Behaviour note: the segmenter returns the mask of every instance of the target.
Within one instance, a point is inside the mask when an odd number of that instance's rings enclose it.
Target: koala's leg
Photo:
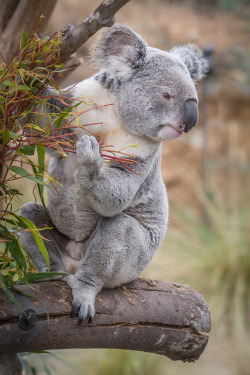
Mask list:
[[[41,231],[41,235],[45,238],[44,243],[49,255],[50,263],[50,272],[66,272],[63,262],[62,249],[65,249],[69,240],[55,229],[46,212],[41,204],[36,204],[32,203],[25,204],[20,213],[20,214],[30,220],[35,224],[38,229],[45,228],[52,228],[50,229],[45,229]],[[39,272],[47,272],[48,268],[44,258],[39,249],[37,245],[31,232],[27,231],[21,231],[20,234],[21,243],[30,255],[33,262],[35,266]],[[61,278],[60,276],[57,278]]]
[[[79,324],[88,316],[90,322],[95,313],[94,305],[96,294],[100,291],[102,287],[115,287],[136,279],[149,263],[153,255],[159,244],[160,238],[159,241],[152,240],[152,235],[151,231],[142,225],[134,218],[124,213],[121,213],[113,217],[103,217],[100,219],[91,241],[80,266],[75,274],[67,276],[66,280],[68,284],[72,289],[73,300],[72,317],[79,308]]]

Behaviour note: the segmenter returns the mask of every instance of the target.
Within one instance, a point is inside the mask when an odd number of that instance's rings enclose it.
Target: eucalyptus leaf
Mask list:
[[[22,49],[26,47],[28,43],[28,34],[27,33],[23,31],[22,34]]]
[[[21,278],[20,283],[24,283],[28,282],[29,283],[36,282],[50,278],[58,276],[65,276],[69,274],[67,273],[59,273],[47,272],[45,273],[34,273],[26,274],[25,278],[22,279]]]
[[[6,247],[8,251],[9,250],[13,257],[19,267],[19,268],[23,269],[24,272],[26,272],[27,265],[26,264],[25,258],[22,252],[19,244],[16,238],[12,236],[10,242],[6,243]]]
[[[29,179],[38,184],[40,184],[49,188],[51,188],[50,185],[49,185],[45,183],[41,180],[40,176],[34,177],[36,176],[32,175],[27,171],[21,167],[17,166],[8,166],[8,169],[17,174],[23,177],[25,177]]]
[[[5,280],[4,276],[0,274],[0,283],[3,290],[11,301],[20,311],[24,313],[24,311],[21,306],[17,300],[11,292]]]
[[[27,155],[34,155],[35,150],[35,146],[33,145],[28,145],[30,146],[25,146],[20,149],[20,152]]]
[[[25,224],[26,224],[28,229],[30,229],[31,233],[32,233],[35,240],[44,258],[49,270],[50,264],[49,257],[42,238],[41,237],[39,233],[39,229],[34,225],[34,223],[25,217],[19,215],[19,219]]]

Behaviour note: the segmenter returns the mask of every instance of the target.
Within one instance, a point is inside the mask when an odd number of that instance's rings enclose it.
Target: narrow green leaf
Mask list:
[[[0,109],[2,113],[4,118],[5,118],[5,110],[3,106],[1,105],[0,104]]]
[[[43,186],[39,184],[37,185],[39,194],[41,201],[42,204],[47,213],[48,213],[48,211],[44,200],[43,191]]]
[[[13,257],[17,264],[17,266],[25,272],[26,272],[27,267],[26,263],[25,258],[22,252],[19,244],[17,240],[17,239],[12,236],[10,238],[10,242],[9,242],[6,244],[6,248],[10,251]]]
[[[9,142],[9,131],[5,128],[3,128],[3,143],[6,144]]]
[[[35,150],[35,146],[33,145],[29,145],[31,146],[25,146],[20,149],[20,152],[27,155],[34,155]]]
[[[34,299],[38,299],[38,297],[34,296],[24,293],[20,290],[17,288],[13,286],[10,288],[12,289],[22,295],[22,296]]]
[[[25,48],[28,42],[28,35],[27,33],[23,31],[22,34],[22,38],[21,47],[23,50],[24,46]]]
[[[32,89],[26,85],[20,85],[19,83],[18,88],[19,91],[25,91],[23,92],[29,91],[33,90]]]
[[[38,162],[38,171],[41,176],[45,175],[44,174],[45,168],[45,147],[41,144],[39,144],[35,147],[37,148]],[[41,201],[45,209],[46,210],[47,210],[44,199],[43,194],[43,187],[42,185],[38,185],[38,190]],[[43,178],[42,176],[42,180],[43,182]]]
[[[26,283],[26,282],[30,283],[35,282],[46,279],[58,276],[65,276],[69,274],[67,273],[59,273],[47,272],[45,273],[30,273],[26,274],[25,278],[21,279],[20,282],[21,283]]]
[[[4,222],[11,224],[15,226],[18,225],[18,226],[23,228],[27,228],[27,227],[22,221],[18,219],[18,215],[12,214],[11,212],[11,216],[15,217],[14,218],[13,220],[11,219],[3,218],[5,219],[1,221]],[[0,225],[1,227],[1,223]]]
[[[7,228],[1,224],[0,223],[0,227],[2,231],[0,231],[0,237],[3,238],[9,236],[10,234]]]
[[[62,114],[58,116],[56,123],[56,127],[59,128],[61,126],[63,119],[63,115]]]
[[[38,162],[39,168],[38,172],[43,175],[45,170],[45,147],[41,144],[37,144],[36,146],[38,158]]]
[[[47,212],[48,212],[47,209],[44,199],[43,194],[43,185],[38,183],[37,184],[38,190],[41,201],[43,206],[46,211]],[[32,161],[30,159],[30,164],[32,168],[35,175],[38,175],[38,171],[37,171],[36,167]],[[41,181],[43,184],[43,175],[39,175],[38,177]],[[49,187],[51,186],[46,186]]]
[[[27,225],[28,229],[30,229],[37,244],[44,258],[49,270],[50,264],[48,253],[44,244],[43,240],[39,235],[39,230],[33,223],[33,222],[26,218],[20,215],[19,214],[19,219],[22,221]]]
[[[50,185],[49,185],[45,183],[39,178],[40,176],[35,177],[35,176],[32,175],[31,174],[21,167],[17,166],[8,166],[8,169],[17,174],[21,176],[29,179],[32,180],[32,181],[47,187],[51,189]]]
[[[15,82],[8,80],[6,80],[2,83],[4,86],[11,87],[15,88]]]
[[[67,118],[67,117],[70,113],[72,111],[72,107],[69,107],[62,112],[61,113],[58,117],[56,122],[56,126],[58,129],[61,125],[63,120]]]
[[[16,88],[14,87],[12,88],[7,92],[10,94],[10,95],[14,93],[16,93]]]
[[[16,139],[20,136],[19,135],[11,131],[9,131],[10,136],[12,139]]]
[[[8,297],[11,301],[20,311],[24,313],[24,312],[21,306],[14,296],[11,292],[3,276],[4,275],[0,275],[0,283],[2,287],[2,288]]]

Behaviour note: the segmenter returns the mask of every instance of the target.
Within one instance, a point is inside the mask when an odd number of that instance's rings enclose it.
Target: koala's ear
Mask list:
[[[91,60],[94,66],[99,69],[101,68],[105,68],[114,75],[121,81],[125,81],[131,78],[134,71],[143,65],[147,52],[147,46],[143,39],[131,29],[129,27],[115,24],[114,26],[102,33],[101,37],[97,41],[91,55]]]
[[[206,59],[204,58],[202,50],[197,46],[193,44],[189,44],[181,46],[175,47],[168,52],[172,53],[178,57],[187,67],[192,79],[195,81],[197,81],[203,78],[207,71],[208,67],[208,63]]]

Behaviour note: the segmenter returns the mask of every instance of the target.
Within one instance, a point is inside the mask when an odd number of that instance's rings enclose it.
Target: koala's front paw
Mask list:
[[[81,137],[80,141],[77,142],[76,148],[76,152],[78,163],[83,164],[81,163],[88,164],[97,164],[102,163],[102,158],[100,154],[98,141],[92,136],[85,135]]]
[[[67,277],[67,281],[68,285],[72,288],[72,293],[73,299],[72,304],[72,308],[70,316],[72,319],[77,312],[78,308],[79,309],[78,318],[79,316],[78,325],[80,325],[88,316],[88,323],[92,323],[91,322],[95,314],[95,310],[94,306],[96,293],[92,290],[91,290],[84,288],[84,285],[78,286],[80,285],[74,286],[75,282],[74,277],[75,276],[71,275]]]

